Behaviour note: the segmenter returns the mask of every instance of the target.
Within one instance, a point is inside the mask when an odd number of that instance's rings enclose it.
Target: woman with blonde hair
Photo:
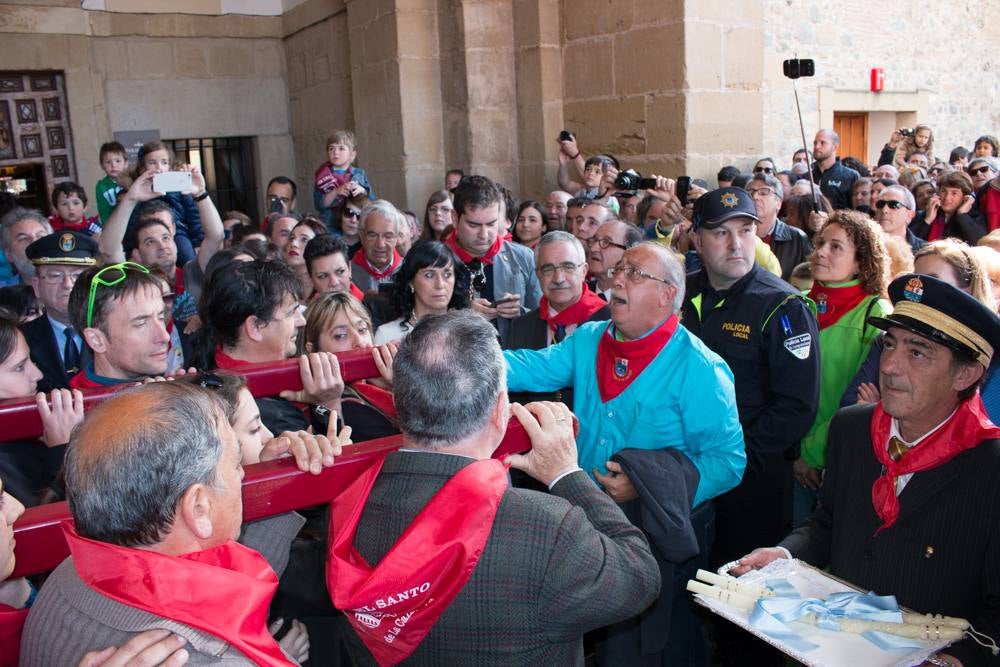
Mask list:
[[[935,277],[945,281],[968,293],[995,311],[996,303],[987,268],[982,258],[967,244],[954,238],[948,238],[928,243],[916,252],[914,259],[914,272]]]
[[[796,480],[794,517],[796,525],[805,519],[813,509],[822,471],[825,466],[827,431],[845,390],[866,357],[879,329],[867,323],[867,317],[884,315],[891,312],[891,305],[882,297],[887,286],[888,260],[880,227],[861,212],[838,209],[815,237],[815,250],[810,257],[814,283],[809,295],[816,305],[820,332],[819,344],[821,365],[819,403],[815,422],[801,442],[801,455],[794,466]]]

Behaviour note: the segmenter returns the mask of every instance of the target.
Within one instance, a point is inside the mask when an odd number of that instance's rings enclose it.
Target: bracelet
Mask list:
[[[194,201],[196,202],[200,202],[204,200],[209,197],[209,193],[206,189],[205,191],[198,195],[193,197]]]
[[[926,658],[926,662],[939,667],[955,667],[955,663],[951,662],[951,661],[944,658],[939,654],[936,654]]]
[[[574,156],[570,156],[570,158],[568,159],[574,160],[580,157],[580,153],[578,150],[578,153]]]

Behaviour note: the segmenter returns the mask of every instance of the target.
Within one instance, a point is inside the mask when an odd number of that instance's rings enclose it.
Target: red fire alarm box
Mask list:
[[[883,91],[884,85],[884,72],[883,68],[871,68],[870,89],[873,92],[879,92]]]

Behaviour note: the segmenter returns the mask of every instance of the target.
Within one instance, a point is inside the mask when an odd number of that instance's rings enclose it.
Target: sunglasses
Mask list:
[[[770,167],[755,167],[752,172],[755,174],[761,173],[772,174],[774,173],[774,169]]]
[[[360,217],[361,211],[352,209],[345,209],[342,214],[344,218],[345,217],[357,219]]]
[[[110,287],[114,286],[124,281],[127,276],[127,270],[136,270],[148,274],[150,273],[149,269],[139,264],[127,261],[107,266],[103,268],[95,274],[91,282],[89,293],[86,324],[89,329],[92,325],[93,310],[97,291],[99,286]],[[117,275],[109,279],[105,278],[105,274],[111,275],[117,272]]]
[[[901,202],[893,200],[880,200],[876,202],[876,208],[880,210],[887,206],[893,210],[897,210],[901,208],[906,208],[905,205]]]
[[[993,170],[988,166],[984,165],[984,166],[974,169],[970,168],[968,171],[970,175],[983,175]]]

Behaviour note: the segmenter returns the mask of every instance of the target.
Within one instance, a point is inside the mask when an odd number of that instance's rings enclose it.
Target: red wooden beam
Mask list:
[[[300,471],[290,458],[247,466],[243,483],[243,520],[250,521],[328,502],[378,456],[395,450],[402,445],[402,436],[397,435],[351,445],[332,467],[326,468],[318,475]],[[59,524],[70,518],[67,502],[62,502],[29,508],[14,526],[16,545],[16,567],[12,576],[17,577],[46,572],[56,567],[69,553]],[[505,437],[494,453],[494,458],[501,458],[507,454],[530,450],[530,442],[520,422],[511,418]]]
[[[296,358],[282,361],[248,365],[238,372],[247,378],[248,386],[253,396],[273,396],[284,390],[300,390],[302,386],[298,362]],[[16,441],[41,437],[42,425],[34,397],[0,401],[0,438],[4,441]],[[337,354],[342,376],[346,383],[379,375],[370,350]],[[85,411],[91,409],[111,395],[133,384],[128,383],[117,386],[83,390]]]

